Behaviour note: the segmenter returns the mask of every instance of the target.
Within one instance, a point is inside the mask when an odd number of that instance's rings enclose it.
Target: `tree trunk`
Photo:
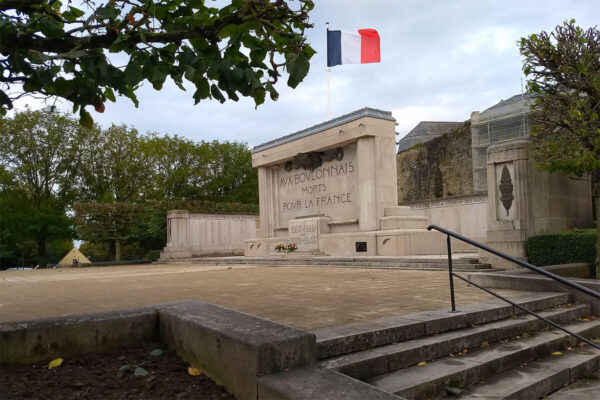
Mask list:
[[[121,258],[121,245],[119,239],[115,239],[115,262],[120,262]]]
[[[600,279],[600,167],[592,174],[592,195],[594,211],[595,222],[597,234],[596,247],[595,270],[596,279]]]
[[[46,245],[46,240],[44,239],[38,239],[37,248],[38,246],[38,259],[39,267],[42,268],[46,268],[47,264]]]

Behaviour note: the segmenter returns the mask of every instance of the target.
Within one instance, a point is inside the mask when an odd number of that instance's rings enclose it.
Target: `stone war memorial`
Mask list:
[[[356,256],[442,254],[444,237],[425,230],[427,219],[420,211],[398,206],[396,171],[395,120],[389,112],[366,108],[255,147],[253,151],[253,166],[259,169],[260,224],[256,237],[245,241],[245,256],[268,256],[276,253],[275,246],[281,242],[296,243],[298,255]]]
[[[490,140],[485,132],[486,112],[472,114],[473,176],[476,188],[470,196],[438,200],[434,202],[399,205],[395,121],[390,112],[366,108],[254,147],[252,159],[259,175],[260,217],[256,237],[245,240],[245,256],[274,256],[279,243],[296,244],[298,256],[411,256],[440,255],[446,253],[446,236],[425,230],[428,224],[433,223],[483,242],[519,258],[525,258],[525,240],[532,235],[551,231],[590,226],[592,222],[590,184],[588,177],[575,178],[536,169],[529,153],[531,143],[529,137],[518,137],[507,140]],[[452,247],[455,252],[476,252],[467,245],[457,241]],[[495,109],[496,117],[503,111],[508,117],[515,105],[508,104],[501,110]],[[494,259],[498,267],[515,268]]]

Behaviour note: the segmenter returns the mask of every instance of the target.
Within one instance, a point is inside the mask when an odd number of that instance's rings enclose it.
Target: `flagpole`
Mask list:
[[[327,70],[327,120],[331,119],[331,108],[330,87],[330,68],[328,65]],[[326,26],[327,32],[329,29],[329,22],[326,22]]]

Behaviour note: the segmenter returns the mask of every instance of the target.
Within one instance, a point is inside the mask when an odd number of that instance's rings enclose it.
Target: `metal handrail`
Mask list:
[[[501,252],[485,245],[443,228],[436,225],[428,225],[427,230],[434,229],[460,240],[482,249],[498,256],[502,258],[517,264],[530,270],[543,275],[568,286],[589,295],[600,299],[600,293],[564,278],[538,267]]]
[[[600,299],[600,293],[564,278],[504,253],[456,233],[436,225],[428,225],[427,230],[435,229],[447,235],[448,263],[449,277],[451,297],[451,304],[452,312],[456,312],[453,277],[456,277],[520,309],[582,341],[600,350],[600,345],[578,334],[573,332],[546,318],[515,303],[510,300],[463,277],[453,272],[452,263],[452,254],[450,238],[451,236],[455,238],[496,255],[502,258],[515,263],[534,272],[541,274],[565,285],[596,298]]]

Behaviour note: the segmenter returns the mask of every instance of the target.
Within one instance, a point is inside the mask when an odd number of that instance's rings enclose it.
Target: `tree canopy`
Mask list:
[[[596,267],[598,277],[600,277],[600,86],[600,30],[596,27],[585,30],[575,25],[575,21],[571,20],[557,27],[550,33],[544,31],[521,39],[520,51],[524,58],[523,70],[528,77],[528,88],[537,95],[530,114],[532,121],[532,134],[535,138],[533,149],[533,154],[539,166],[551,171],[561,171],[580,176],[587,173],[591,176],[592,182],[596,223],[598,233]]]
[[[125,258],[142,256],[165,245],[166,211],[179,208],[208,212],[255,212],[258,201],[257,173],[251,166],[251,154],[246,144],[233,142],[194,142],[176,135],[140,134],[135,128],[115,124],[107,129],[82,127],[72,116],[56,112],[27,110],[10,117],[0,117],[0,231],[0,265],[55,262],[62,256],[60,252],[75,235],[109,251],[118,259],[121,252]]]
[[[314,50],[306,43],[305,30],[310,27],[308,13],[313,7],[312,0],[298,0],[293,8],[283,0],[233,0],[222,8],[211,7],[201,0],[109,0],[98,4],[92,0],[84,0],[76,7],[71,1],[49,0],[0,0],[0,102],[0,112],[4,113],[13,107],[13,101],[23,95],[36,94],[69,100],[80,114],[80,123],[92,126],[92,118],[84,107],[93,106],[97,112],[104,112],[106,100],[114,102],[116,95],[126,96],[139,105],[135,92],[146,81],[159,91],[168,77],[182,90],[186,90],[183,82],[187,81],[195,88],[192,96],[196,104],[209,97],[225,103],[226,98],[236,101],[242,96],[253,98],[256,105],[263,104],[267,93],[274,101],[279,96],[275,86],[284,68],[288,74],[287,84],[294,89],[307,74]],[[21,85],[22,93],[16,91]]]

